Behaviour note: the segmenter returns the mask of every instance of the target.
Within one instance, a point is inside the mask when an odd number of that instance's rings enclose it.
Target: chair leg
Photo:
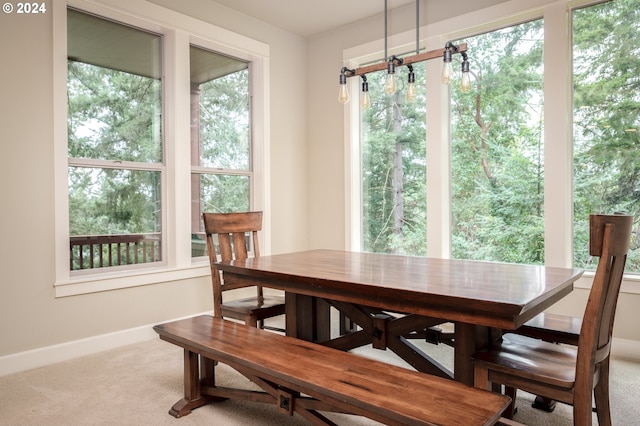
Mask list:
[[[573,402],[573,413],[574,425],[587,426],[591,426],[593,422],[592,415],[593,391],[590,389],[580,389],[577,385],[574,389]]]
[[[600,364],[600,376],[599,381],[594,390],[595,404],[599,426],[611,426],[610,404],[609,395],[609,361],[608,359]]]

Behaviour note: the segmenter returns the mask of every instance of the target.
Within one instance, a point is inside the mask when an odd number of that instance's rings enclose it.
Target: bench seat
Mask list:
[[[180,418],[195,408],[216,401],[232,398],[275,403],[279,411],[291,415],[295,412],[314,424],[334,424],[317,411],[342,412],[364,416],[386,424],[399,425],[489,425],[497,423],[510,401],[508,397],[464,385],[454,381],[391,365],[295,338],[289,337],[205,315],[154,326],[161,339],[184,348],[185,396],[172,407],[170,414]],[[225,388],[214,383],[214,361],[226,364],[245,376],[260,387],[264,392]]]
[[[578,340],[582,323],[582,319],[580,318],[543,312],[535,317],[516,330],[514,333],[536,338],[554,343],[563,343],[575,346],[578,346]]]

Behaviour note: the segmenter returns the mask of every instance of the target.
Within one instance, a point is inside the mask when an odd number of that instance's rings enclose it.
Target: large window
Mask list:
[[[465,29],[440,38],[468,44],[473,87],[470,93],[462,93],[455,83],[448,90],[432,77],[421,83],[426,85],[426,124],[417,114],[420,108],[408,106],[402,100],[375,93],[381,82],[370,79],[369,89],[373,100],[371,109],[361,112],[360,134],[361,162],[361,188],[351,185],[351,191],[361,190],[362,221],[361,248],[369,251],[409,253],[444,257],[590,268],[595,266],[588,252],[588,214],[622,212],[635,216],[627,272],[640,272],[640,79],[640,43],[636,35],[640,29],[640,0],[591,1],[546,2],[537,9],[514,13],[512,2],[474,13],[473,18],[459,17],[447,24]],[[435,77],[435,67],[428,67],[427,76]],[[418,174],[426,170],[427,182]]]
[[[163,157],[161,56],[162,38],[157,35],[70,9],[67,14],[68,42],[68,127],[70,270],[114,267],[160,261],[163,257],[162,208]]]
[[[473,91],[462,94],[456,84],[452,84],[451,109],[452,134],[451,139],[451,164],[452,254],[453,258],[540,264],[544,263],[543,142],[543,93],[543,24],[540,19],[460,40],[467,44],[472,57]]]
[[[166,8],[154,5],[138,9],[128,3],[113,7],[87,0],[71,0],[53,3],[53,28],[55,239],[56,297],[60,297],[196,278],[210,274],[201,233],[202,211],[262,210],[269,216],[269,206],[265,199],[269,169],[269,136],[268,45],[185,15],[168,13]],[[270,229],[263,229],[264,251],[270,251]]]
[[[371,107],[363,111],[361,130],[362,162],[363,250],[387,253],[426,254],[426,186],[425,135],[426,131],[425,110],[425,63],[414,65],[417,93],[415,100],[406,100],[407,67],[399,68],[397,79],[399,88],[393,95],[387,95],[383,89],[387,72],[378,72],[368,75]]]
[[[249,75],[248,63],[243,61],[196,47],[191,45],[190,52],[191,86],[191,104],[192,216],[192,257],[206,255],[203,231],[202,212],[226,212],[249,211],[251,202],[250,194],[252,177],[251,162]]]
[[[637,36],[640,29],[640,0],[618,0],[573,11],[574,135],[574,209],[575,221],[574,244],[574,263],[580,267],[595,268],[596,259],[590,258],[588,250],[588,214],[622,212],[635,216],[633,237],[626,266],[628,271],[640,271],[640,81],[640,41]]]

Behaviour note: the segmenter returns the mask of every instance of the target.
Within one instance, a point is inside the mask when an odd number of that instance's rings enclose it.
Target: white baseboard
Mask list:
[[[157,334],[152,329],[154,324],[134,328],[55,345],[45,347],[0,357],[0,376],[6,375],[76,358],[156,338]],[[614,338],[612,346],[612,356],[616,358],[623,358],[640,362],[640,341],[625,339]],[[212,314],[211,310],[201,314]]]
[[[612,344],[612,357],[617,358],[622,358],[634,361],[640,362],[640,341],[625,339],[615,338],[614,336]]]
[[[0,376],[11,374],[56,363],[70,360],[76,358],[89,355],[123,346],[157,338],[157,334],[151,329],[156,323],[129,329],[64,343],[44,347],[0,357]],[[213,314],[209,310],[201,314]]]

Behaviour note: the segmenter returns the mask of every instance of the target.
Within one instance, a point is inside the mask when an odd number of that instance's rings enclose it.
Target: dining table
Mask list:
[[[506,331],[512,331],[557,302],[572,291],[574,282],[584,273],[582,269],[483,261],[449,259],[340,250],[318,249],[216,263],[226,283],[256,285],[284,291],[286,304],[286,334],[292,336],[345,350],[369,344],[375,348],[391,350],[419,371],[451,378],[473,386],[473,368],[469,360],[475,351],[490,347]],[[453,323],[453,373],[412,342],[414,336],[442,323]],[[331,306],[359,326],[349,332],[335,336],[331,333]]]

